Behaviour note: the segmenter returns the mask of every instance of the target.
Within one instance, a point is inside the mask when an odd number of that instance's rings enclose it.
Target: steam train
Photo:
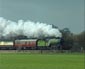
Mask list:
[[[58,49],[59,50],[61,45],[60,44],[61,38],[57,37],[58,38],[54,37],[53,38],[49,38],[39,39],[35,38],[23,39],[17,39],[13,41],[9,41],[5,40],[6,41],[0,41],[0,50],[32,50],[45,49],[43,50],[48,49]]]

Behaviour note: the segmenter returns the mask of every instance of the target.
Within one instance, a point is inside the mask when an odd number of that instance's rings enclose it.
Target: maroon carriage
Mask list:
[[[15,40],[14,45],[14,47],[19,48],[36,48],[37,43],[36,45],[37,41],[37,39],[24,39],[22,40]]]

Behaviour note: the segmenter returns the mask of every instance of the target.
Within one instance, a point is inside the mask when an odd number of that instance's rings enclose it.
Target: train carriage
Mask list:
[[[13,41],[0,41],[0,49],[13,49]]]
[[[14,47],[19,48],[26,49],[30,49],[33,48],[31,49],[36,48],[37,43],[36,45],[36,43],[37,39],[22,39],[20,40],[15,40],[14,45]]]
[[[0,41],[0,49],[28,49],[26,50],[35,49],[45,49],[43,50],[48,49],[58,49],[60,45],[60,42],[61,38],[48,38],[40,39],[34,38],[36,39],[32,39],[28,38],[30,39],[17,39],[13,41]]]

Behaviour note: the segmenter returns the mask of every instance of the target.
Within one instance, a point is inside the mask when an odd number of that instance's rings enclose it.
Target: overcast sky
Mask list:
[[[60,29],[68,27],[66,28],[69,28],[72,32],[77,33],[78,33],[84,30],[84,0],[0,0],[0,17],[5,17],[3,18],[15,21],[22,19],[25,20],[31,20],[35,22],[40,21],[38,22],[43,22],[49,24],[53,24],[59,27]]]

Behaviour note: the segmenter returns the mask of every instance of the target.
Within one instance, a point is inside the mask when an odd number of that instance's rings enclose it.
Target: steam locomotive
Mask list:
[[[45,49],[43,50],[48,49],[58,49],[59,50],[61,45],[60,44],[61,38],[57,37],[58,38],[54,37],[50,38],[46,37],[48,38],[39,39],[35,38],[23,39],[17,39],[13,41],[0,41],[0,50],[32,50]]]

